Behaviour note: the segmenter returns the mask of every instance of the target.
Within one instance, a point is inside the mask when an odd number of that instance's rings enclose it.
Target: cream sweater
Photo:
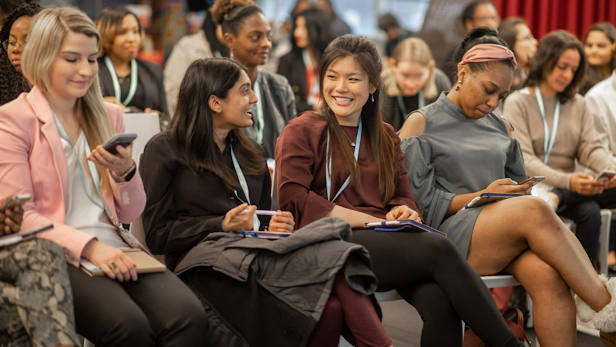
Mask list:
[[[535,95],[527,88],[513,92],[508,98],[504,108],[503,116],[512,123],[515,129],[512,135],[520,142],[523,153],[528,176],[541,175],[546,177],[545,182],[551,185],[569,189],[571,177],[574,171],[576,159],[583,165],[599,172],[612,166],[609,153],[602,145],[600,137],[594,126],[593,118],[587,108],[583,97],[578,94],[572,99],[560,105],[560,119],[554,145],[548,161],[548,165],[544,164],[545,153],[544,148],[544,125],[538,104]],[[543,97],[550,138],[552,131],[556,101],[556,97]]]

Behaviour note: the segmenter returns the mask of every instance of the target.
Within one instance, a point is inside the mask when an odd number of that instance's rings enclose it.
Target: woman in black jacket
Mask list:
[[[159,114],[162,129],[167,126],[169,119],[166,97],[163,84],[163,72],[159,66],[136,58],[143,39],[143,30],[137,16],[123,6],[105,8],[96,19],[96,25],[103,38],[103,47],[99,60],[99,76],[102,86],[103,95],[106,101],[114,103],[124,107],[131,107],[147,113],[153,112]]]
[[[287,78],[292,87],[295,97],[297,112],[299,115],[305,111],[312,110],[319,100],[319,84],[317,70],[322,55],[326,47],[333,39],[329,23],[324,12],[317,8],[310,8],[301,12],[294,17],[291,39],[292,48],[290,52],[280,58],[277,72]]]

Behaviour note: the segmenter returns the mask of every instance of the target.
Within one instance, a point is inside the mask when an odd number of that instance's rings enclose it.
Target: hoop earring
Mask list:
[[[371,101],[374,102],[374,97],[372,92],[371,95]]]
[[[457,86],[456,86],[455,90],[458,91],[460,90],[460,86],[462,82],[462,80],[458,80]]]

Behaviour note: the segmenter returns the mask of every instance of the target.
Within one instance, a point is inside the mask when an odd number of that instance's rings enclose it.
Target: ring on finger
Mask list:
[[[119,158],[116,157],[113,163],[115,165],[119,164]]]
[[[110,265],[110,267],[114,270],[118,269],[117,268],[117,266],[115,262],[112,262]]]

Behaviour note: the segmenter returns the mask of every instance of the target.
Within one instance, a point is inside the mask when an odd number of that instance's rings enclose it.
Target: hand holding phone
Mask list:
[[[616,176],[616,171],[608,170],[603,170],[596,178],[597,181],[603,184],[607,183],[609,180]]]
[[[0,236],[19,232],[23,216],[23,210],[22,205],[31,199],[29,194],[23,194],[10,197],[4,200],[0,205]]]
[[[545,179],[545,176],[532,176],[517,184],[519,185],[528,184],[532,187],[534,186]]]
[[[137,134],[126,133],[122,134],[116,134],[101,146],[110,153],[115,155],[119,154],[116,148],[119,145],[126,148],[131,145],[133,141],[137,138]]]

